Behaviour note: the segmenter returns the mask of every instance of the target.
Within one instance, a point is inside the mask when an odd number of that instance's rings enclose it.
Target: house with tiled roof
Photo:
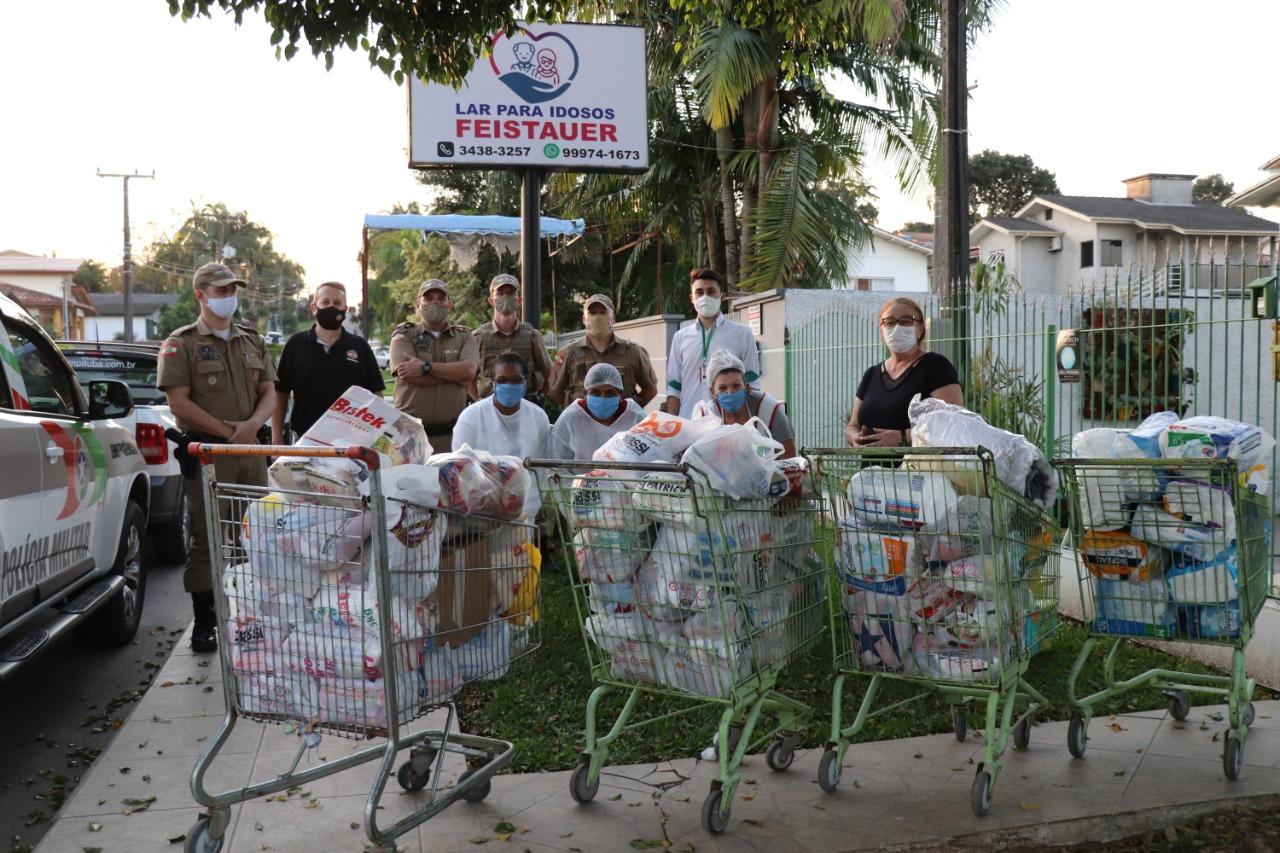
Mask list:
[[[96,316],[97,310],[90,295],[81,287],[72,283],[72,278],[84,261],[80,259],[38,256],[11,249],[0,251],[0,292],[17,302],[54,335],[78,338],[84,335],[86,317]],[[64,309],[69,323],[64,323]]]
[[[1280,224],[1235,208],[1191,199],[1195,175],[1151,173],[1124,180],[1126,192],[1124,197],[1077,196],[1057,194],[1037,195],[1012,216],[988,216],[973,226],[969,235],[979,260],[992,266],[1000,261],[1027,291],[1053,293],[1104,282],[1141,280],[1145,289],[1169,294],[1188,290],[1237,292],[1260,270],[1280,234]]]

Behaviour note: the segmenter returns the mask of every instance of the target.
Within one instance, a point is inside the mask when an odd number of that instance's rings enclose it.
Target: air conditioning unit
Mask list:
[[[1054,236],[1049,238],[1048,249],[1051,252],[1062,251],[1062,236]]]

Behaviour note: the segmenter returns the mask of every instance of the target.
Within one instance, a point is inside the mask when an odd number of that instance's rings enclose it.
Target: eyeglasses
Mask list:
[[[887,317],[879,321],[881,328],[890,329],[900,325],[914,325],[923,322],[920,318],[914,317],[903,317],[899,318]]]

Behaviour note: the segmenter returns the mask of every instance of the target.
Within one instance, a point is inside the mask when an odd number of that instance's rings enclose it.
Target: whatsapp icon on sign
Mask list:
[[[542,149],[545,156],[550,159],[558,158],[560,154],[560,149],[558,145],[554,143],[549,143]]]

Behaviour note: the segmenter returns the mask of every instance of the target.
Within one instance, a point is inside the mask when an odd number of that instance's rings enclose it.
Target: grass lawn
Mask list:
[[[562,573],[543,576],[542,647],[512,667],[504,680],[469,685],[456,699],[465,731],[512,740],[518,746],[511,772],[531,772],[573,769],[584,740],[585,703],[594,684],[587,669],[584,645],[567,577]],[[718,705],[624,735],[614,744],[608,763],[623,764],[695,756],[709,744],[723,706]],[[830,638],[824,634],[810,652],[794,663],[779,681],[779,690],[816,708],[805,738],[805,746],[821,746],[829,736],[832,672]],[[1028,678],[1052,703],[1040,712],[1040,719],[1059,720],[1067,718],[1066,684],[1071,665],[1087,634],[1080,624],[1064,620],[1050,648],[1035,656]],[[947,706],[933,693],[922,700],[870,721],[857,740],[868,741],[948,732],[952,729]],[[1211,672],[1210,667],[1132,643],[1121,654],[1116,673],[1123,679],[1155,666],[1193,672]],[[1150,688],[1129,692],[1098,710],[1102,714],[1163,707],[1165,699],[1158,691]],[[1101,640],[1081,678],[1081,689],[1088,692],[1103,685],[1103,661],[1112,641]],[[921,692],[917,684],[885,681],[877,705],[883,706]],[[683,708],[692,703],[663,696],[642,698],[637,714],[655,714]],[[854,676],[848,680],[845,701],[847,719],[852,719],[868,678]],[[617,690],[601,704],[599,725],[607,727],[621,707],[626,692]],[[1192,695],[1192,704],[1218,704],[1218,698]],[[977,718],[971,714],[970,727],[980,727]],[[1259,689],[1260,699],[1270,694]]]

